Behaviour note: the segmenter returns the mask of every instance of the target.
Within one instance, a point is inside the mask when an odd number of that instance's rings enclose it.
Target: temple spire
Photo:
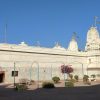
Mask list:
[[[71,51],[78,51],[78,45],[76,40],[77,36],[76,38],[76,32],[74,32],[72,38],[72,39],[69,44],[68,46],[68,50]]]

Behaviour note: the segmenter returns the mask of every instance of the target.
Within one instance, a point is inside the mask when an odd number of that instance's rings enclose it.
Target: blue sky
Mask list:
[[[73,32],[76,32],[78,37],[80,37],[77,39],[79,46],[79,48],[84,49],[84,48],[86,41],[86,34],[88,30],[94,23],[94,16],[96,16],[100,17],[100,0],[0,0],[0,42],[4,42],[4,37],[5,25],[7,22],[7,42],[10,43],[14,44],[18,44],[22,41],[24,41],[30,45],[36,45],[36,42],[39,41],[41,46],[46,47],[53,47],[56,41],[57,42],[58,41],[63,47],[67,48],[72,36]],[[100,25],[97,25],[99,30],[100,26]]]

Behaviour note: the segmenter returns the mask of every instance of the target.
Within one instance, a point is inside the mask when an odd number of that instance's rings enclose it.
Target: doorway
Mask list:
[[[3,83],[4,81],[5,74],[4,71],[0,71],[0,83]]]

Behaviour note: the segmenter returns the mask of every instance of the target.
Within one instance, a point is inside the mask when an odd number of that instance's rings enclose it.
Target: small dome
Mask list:
[[[52,48],[55,49],[66,50],[65,48],[61,47],[61,45],[57,42],[55,46]]]

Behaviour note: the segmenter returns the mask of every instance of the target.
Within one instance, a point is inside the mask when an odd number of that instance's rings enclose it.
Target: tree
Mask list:
[[[67,65],[62,65],[61,67],[61,71],[64,75],[64,73],[69,74],[73,72],[73,68],[71,66]]]

